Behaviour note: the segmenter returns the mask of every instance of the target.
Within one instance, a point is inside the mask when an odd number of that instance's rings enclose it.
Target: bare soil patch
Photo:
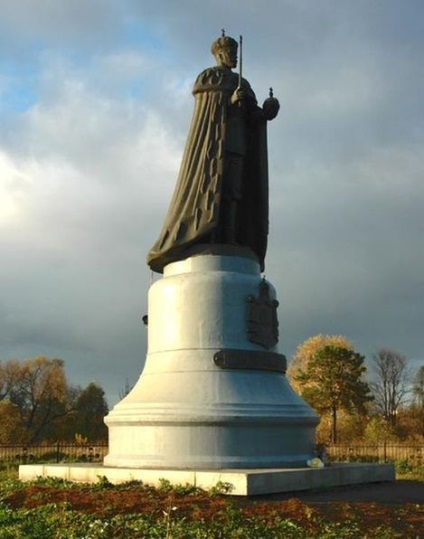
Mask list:
[[[306,529],[313,529],[318,518],[331,522],[345,522],[349,520],[357,521],[363,533],[372,535],[372,531],[384,526],[389,526],[404,537],[419,538],[424,536],[424,483],[413,481],[398,481],[393,483],[385,483],[339,488],[325,491],[250,497],[214,496],[204,492],[185,494],[172,491],[163,491],[144,486],[97,488],[86,486],[69,488],[32,484],[9,495],[4,501],[11,507],[16,509],[37,507],[49,503],[67,502],[68,508],[101,516],[109,516],[118,514],[143,513],[160,516],[174,506],[179,517],[209,521],[220,517],[231,505],[241,510],[243,516],[265,519],[288,518],[300,524]]]

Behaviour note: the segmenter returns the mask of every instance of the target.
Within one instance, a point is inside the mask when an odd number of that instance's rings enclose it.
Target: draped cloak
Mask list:
[[[189,254],[189,248],[194,245],[214,243],[214,232],[222,226],[223,192],[224,183],[232,180],[225,171],[228,160],[229,107],[234,107],[229,100],[239,84],[238,75],[222,65],[204,70],[198,77],[194,86],[195,108],[176,186],[159,238],[148,254],[148,263],[152,270],[161,273],[168,263],[186,258]],[[244,137],[246,149],[243,159],[243,175],[241,185],[241,200],[237,201],[236,243],[250,249],[256,255],[263,271],[267,244],[268,226],[268,181],[266,123],[249,83],[243,78],[241,85],[247,97],[247,105],[243,113],[243,121],[238,128],[244,131],[236,134]]]

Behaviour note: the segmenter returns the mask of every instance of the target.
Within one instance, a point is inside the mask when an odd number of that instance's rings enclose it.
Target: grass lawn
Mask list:
[[[146,539],[154,538],[181,539],[230,539],[234,538],[253,539],[307,539],[320,538],[324,539],[365,538],[381,539],[406,538],[416,539],[424,536],[424,505],[417,503],[388,503],[332,501],[303,501],[296,497],[268,500],[264,497],[234,497],[221,494],[226,485],[221,485],[208,492],[186,485],[173,486],[163,480],[159,489],[136,483],[113,485],[103,477],[94,485],[79,485],[55,479],[42,479],[28,483],[18,482],[16,467],[9,467],[0,473],[0,539],[95,539],[99,538]],[[418,479],[410,474],[409,479]]]

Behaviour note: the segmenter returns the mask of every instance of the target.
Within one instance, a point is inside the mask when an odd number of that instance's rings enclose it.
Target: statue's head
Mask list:
[[[237,65],[237,55],[238,45],[237,41],[232,38],[228,36],[223,35],[214,41],[211,46],[211,51],[219,65],[231,68],[235,68]]]

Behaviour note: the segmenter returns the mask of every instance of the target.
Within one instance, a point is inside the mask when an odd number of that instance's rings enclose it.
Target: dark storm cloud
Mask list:
[[[266,274],[278,290],[280,302],[281,349],[290,356],[301,341],[317,333],[340,333],[355,341],[359,351],[369,354],[382,345],[399,349],[410,357],[423,358],[421,330],[424,300],[422,236],[424,231],[423,135],[423,39],[420,25],[424,9],[422,2],[313,0],[210,2],[181,1],[65,2],[2,2],[1,58],[8,58],[0,74],[0,237],[3,263],[0,267],[0,342],[2,358],[32,356],[43,353],[64,358],[71,379],[80,384],[97,377],[114,401],[127,376],[134,383],[145,356],[146,334],[140,318],[147,310],[147,292],[151,278],[144,257],[158,234],[173,188],[192,110],[191,84],[199,71],[214,62],[208,49],[223,27],[233,36],[244,35],[244,72],[262,103],[272,85],[281,103],[280,117],[269,126],[271,201],[271,229]],[[31,93],[21,110],[2,98],[14,85]]]

